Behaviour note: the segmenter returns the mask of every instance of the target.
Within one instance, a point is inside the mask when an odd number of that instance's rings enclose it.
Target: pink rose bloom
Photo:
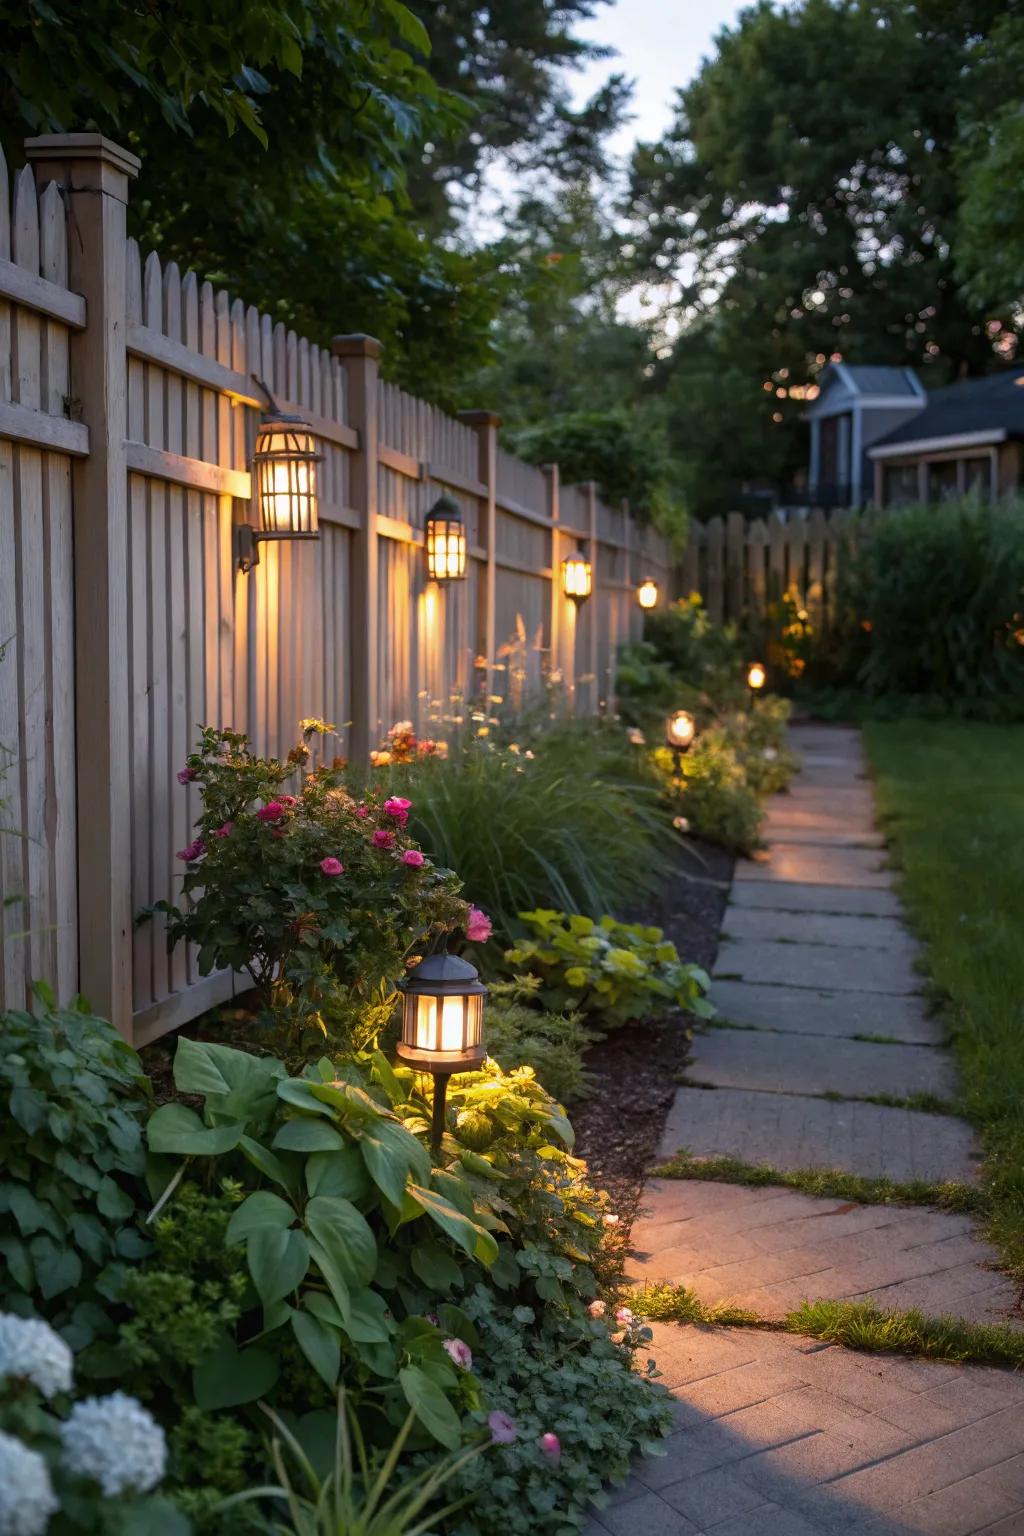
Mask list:
[[[355,810],[355,814],[362,819],[366,819],[369,815],[369,809],[364,805],[358,805]]]
[[[634,1321],[634,1315],[630,1308],[626,1307],[621,1307],[615,1311],[615,1321],[627,1327],[631,1325]]]
[[[182,850],[176,853],[176,857],[185,862],[193,862],[199,859],[205,851],[205,845],[201,839],[196,839]]]
[[[596,1300],[590,1303],[587,1310],[590,1316],[595,1319],[603,1317],[606,1310],[606,1303],[602,1300]]]
[[[282,805],[290,808],[297,803],[295,796],[287,794],[279,796],[279,803]]]
[[[198,770],[192,767],[186,766],[178,771],[177,776],[177,780],[179,784],[184,785],[197,779],[198,775]]]
[[[466,928],[466,937],[471,942],[486,942],[491,936],[493,929],[489,916],[476,906],[470,905]]]
[[[407,849],[402,856],[402,863],[410,867],[419,868],[425,863],[424,856],[418,849]]]
[[[383,808],[385,813],[396,820],[403,827],[408,821],[408,814],[412,802],[408,798],[393,796],[386,801]]]
[[[230,835],[233,828],[233,822],[228,821],[214,832],[214,836],[218,838],[225,838]]]
[[[443,1347],[455,1365],[459,1368],[467,1371],[472,1368],[473,1359],[471,1350],[461,1339],[451,1338],[443,1341]]]
[[[541,1435],[537,1441],[542,1454],[551,1465],[557,1466],[560,1460],[561,1448],[558,1436],[552,1432],[548,1432]]]
[[[490,1413],[487,1420],[492,1436],[492,1444],[504,1445],[514,1443],[518,1437],[518,1430],[514,1421],[506,1414],[498,1409]]]
[[[342,874],[344,870],[344,866],[336,857],[328,856],[320,861],[320,868],[323,874],[327,876],[337,876]]]
[[[394,836],[392,832],[383,829],[379,829],[373,832],[371,840],[372,846],[382,849],[391,849],[394,845]]]
[[[256,813],[257,820],[272,823],[280,821],[284,815],[285,809],[280,801],[272,800],[259,809]]]

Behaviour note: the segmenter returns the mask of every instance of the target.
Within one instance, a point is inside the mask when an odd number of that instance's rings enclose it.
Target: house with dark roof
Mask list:
[[[982,378],[968,380],[928,392],[922,408],[873,443],[868,452],[873,470],[873,502],[881,506],[909,502],[934,502],[974,493],[992,497],[1014,493],[1024,486],[1021,450],[1024,443],[1024,367],[1015,367]]]
[[[822,372],[817,396],[804,413],[810,425],[809,493],[812,504],[828,507],[860,506],[872,498],[875,477],[867,450],[903,423],[922,412],[928,397],[912,368],[830,363]]]

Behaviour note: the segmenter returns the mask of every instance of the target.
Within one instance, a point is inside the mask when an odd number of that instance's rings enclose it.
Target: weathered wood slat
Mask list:
[[[248,500],[251,494],[251,475],[246,471],[239,471],[146,444],[128,441],[126,448],[129,469],[178,486]]]
[[[69,291],[60,284],[30,271],[0,255],[0,298],[34,311],[45,318],[58,321],[73,329],[84,330],[87,322],[86,300],[81,296]]]
[[[77,457],[87,457],[89,453],[89,429],[82,423],[51,415],[39,409],[13,401],[0,401],[0,437],[16,443],[21,443],[40,449],[64,453]]]
[[[383,466],[409,479],[420,481],[428,479],[428,468],[426,464],[409,454],[382,443],[378,445],[377,455],[378,462]]]

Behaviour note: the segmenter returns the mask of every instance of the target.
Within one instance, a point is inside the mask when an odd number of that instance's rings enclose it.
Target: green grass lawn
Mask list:
[[[1024,727],[912,720],[895,723],[867,723],[863,732],[877,779],[879,809],[903,878],[902,891],[914,928],[927,947],[928,972],[944,1006],[960,1068],[966,1111],[980,1131],[987,1155],[986,1184],[990,1234],[1017,1277],[1024,1282]]]

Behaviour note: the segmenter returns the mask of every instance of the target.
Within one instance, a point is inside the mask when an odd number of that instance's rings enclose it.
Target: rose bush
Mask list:
[[[378,1035],[392,1013],[395,985],[409,956],[432,946],[443,934],[465,929],[471,918],[455,875],[429,861],[407,833],[411,800],[372,789],[361,798],[345,789],[341,768],[308,769],[309,750],[304,741],[283,761],[254,755],[244,734],[207,728],[179,777],[198,786],[203,805],[194,840],[178,854],[185,867],[182,906],[157,905],[168,914],[170,941],[196,943],[201,975],[221,967],[249,973],[266,1014],[273,1017],[284,1035],[310,1030],[342,1047],[362,1048]],[[325,728],[318,722],[306,722],[306,737]]]

